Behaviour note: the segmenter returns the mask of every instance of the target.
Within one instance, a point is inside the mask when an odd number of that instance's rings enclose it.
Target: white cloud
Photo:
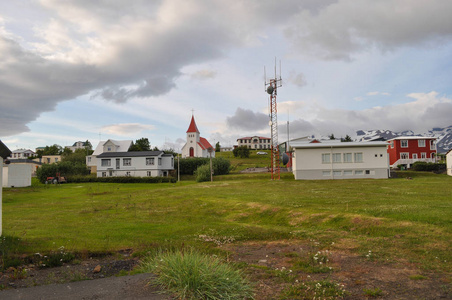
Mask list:
[[[154,126],[152,125],[141,124],[135,123],[129,123],[125,124],[116,124],[104,126],[101,129],[103,133],[104,133],[123,136],[132,136],[140,133],[144,131],[147,131],[154,130]]]

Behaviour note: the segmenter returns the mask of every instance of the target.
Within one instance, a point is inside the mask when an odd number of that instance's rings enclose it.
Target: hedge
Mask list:
[[[205,165],[210,165],[210,158],[204,158],[194,157],[192,158],[184,158],[179,160],[180,174],[183,175],[194,175],[194,173],[200,166]],[[230,161],[224,158],[213,158],[212,163],[214,171],[214,175],[224,175],[229,174],[230,168]],[[175,163],[175,171],[177,174],[177,160]]]
[[[67,176],[67,183],[81,183],[90,182],[113,183],[174,183],[177,181],[176,178],[170,177],[133,177],[129,176],[97,177],[94,175],[90,175],[86,176]]]
[[[413,162],[412,168],[413,170],[418,171],[441,171],[446,169],[446,165],[442,163],[431,163],[419,161],[418,161],[414,163]]]

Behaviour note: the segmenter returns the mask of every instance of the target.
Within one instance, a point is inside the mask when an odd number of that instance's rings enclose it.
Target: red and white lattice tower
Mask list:
[[[282,80],[281,75],[277,79],[276,70],[276,60],[275,63],[275,78],[268,81],[270,82],[265,81],[265,90],[269,95],[269,113],[270,119],[269,123],[271,130],[271,180],[280,180],[280,156],[278,142],[278,135],[277,112],[277,103],[276,99],[277,93],[277,88],[282,86]],[[264,78],[265,76],[265,67],[264,70]]]

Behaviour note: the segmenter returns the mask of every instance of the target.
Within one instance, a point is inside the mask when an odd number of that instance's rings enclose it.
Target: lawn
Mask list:
[[[179,183],[149,184],[102,184],[98,183],[53,185],[37,185],[27,188],[3,189],[3,233],[8,239],[19,240],[14,249],[0,248],[4,251],[29,254],[51,252],[64,245],[66,250],[74,252],[95,252],[114,251],[129,248],[141,250],[163,246],[191,245],[196,248],[205,249],[231,243],[289,240],[314,241],[319,249],[345,249],[363,257],[371,251],[373,260],[377,262],[395,262],[406,261],[426,270],[445,272],[451,272],[452,210],[452,177],[425,173],[405,173],[403,175],[412,179],[403,178],[379,180],[295,181],[290,174],[283,174],[281,181],[271,181],[268,174],[235,174],[215,177],[214,182],[200,183],[185,180]]]

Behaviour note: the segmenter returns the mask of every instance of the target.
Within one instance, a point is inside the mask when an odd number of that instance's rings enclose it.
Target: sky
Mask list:
[[[148,138],[152,147],[180,151],[185,142],[187,130],[193,113],[200,133],[212,143],[227,147],[236,144],[236,138],[256,135],[270,137],[268,95],[265,91],[265,81],[281,75],[282,85],[277,91],[279,141],[295,138],[309,135],[342,137],[355,134],[357,130],[383,130],[426,132],[434,127],[446,127],[452,124],[452,1],[438,0],[284,0],[278,1],[256,0],[183,0],[113,0],[19,0],[0,2],[0,139],[12,150],[57,144],[64,147],[88,139],[95,147],[101,139],[134,140]]]

